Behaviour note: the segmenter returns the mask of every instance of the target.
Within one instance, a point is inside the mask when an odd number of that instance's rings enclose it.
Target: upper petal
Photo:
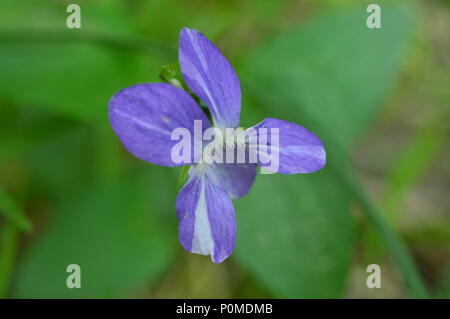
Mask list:
[[[246,131],[251,131],[257,135],[258,142],[252,146],[257,146],[258,164],[267,169],[274,172],[284,174],[310,173],[321,169],[326,164],[326,153],[323,144],[317,136],[303,127],[291,122],[272,118],[268,118]]]
[[[209,108],[211,112],[216,126],[223,128],[233,128],[238,126],[241,106],[241,97],[240,84],[236,74],[231,65],[214,44],[198,31],[191,29],[183,28],[180,35],[179,46],[179,61],[183,77],[189,87]]]
[[[184,164],[174,162],[171,157],[171,148],[179,141],[171,139],[172,131],[177,128],[185,128],[193,133],[194,120],[201,120],[203,129],[210,126],[208,119],[201,109],[188,93],[171,85],[162,83],[135,84],[116,93],[109,102],[109,115],[111,126],[127,150],[138,158],[154,164],[166,166],[176,166]]]
[[[235,212],[231,201],[228,195],[222,190],[210,181],[206,175],[202,174],[196,174],[191,176],[188,182],[180,191],[177,198],[176,205],[177,216],[179,220],[179,239],[184,249],[192,253],[203,255],[210,255],[213,262],[220,263],[231,255],[235,245],[236,227]]]

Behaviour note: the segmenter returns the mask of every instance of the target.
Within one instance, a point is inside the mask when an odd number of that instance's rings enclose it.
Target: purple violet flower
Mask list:
[[[297,124],[277,119],[267,118],[255,126],[245,131],[251,137],[255,137],[258,145],[251,145],[250,140],[245,140],[243,146],[248,157],[253,151],[257,156],[257,162],[207,163],[203,160],[196,161],[195,157],[198,152],[192,152],[189,163],[181,163],[173,160],[172,151],[177,142],[172,135],[177,128],[183,128],[195,135],[195,123],[201,123],[201,133],[212,126],[208,118],[201,108],[187,92],[170,84],[160,83],[149,83],[135,85],[120,91],[111,98],[109,105],[109,117],[113,129],[127,150],[140,159],[160,166],[179,166],[190,164],[189,179],[179,192],[176,202],[176,210],[179,221],[179,240],[184,249],[192,253],[211,256],[213,262],[219,263],[230,256],[235,246],[236,222],[232,200],[241,197],[248,192],[254,181],[258,165],[267,168],[267,158],[269,153],[273,152],[277,154],[277,168],[271,170],[283,174],[311,173],[325,166],[326,156],[322,142],[312,133]],[[239,124],[241,101],[240,83],[231,65],[211,41],[194,29],[183,28],[180,35],[179,46],[179,61],[183,77],[189,88],[196,95],[209,107],[214,127],[223,132],[229,128],[237,128]],[[266,130],[275,130],[279,145],[269,142],[271,133]],[[218,146],[226,150],[229,145],[223,144]],[[260,138],[267,142],[258,142]],[[201,150],[206,146],[202,143]]]

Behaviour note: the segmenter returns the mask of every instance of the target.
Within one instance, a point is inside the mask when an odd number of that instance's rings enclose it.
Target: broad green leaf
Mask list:
[[[264,282],[277,297],[335,297],[340,295],[345,285],[345,275],[352,249],[352,220],[349,206],[351,197],[355,196],[375,213],[366,196],[351,173],[351,166],[346,153],[364,132],[377,113],[392,87],[400,69],[413,24],[407,6],[384,4],[383,9],[383,29],[370,30],[366,26],[367,14],[363,6],[347,6],[322,14],[305,25],[278,35],[252,52],[242,66],[241,78],[250,96],[265,113],[256,111],[260,117],[277,117],[295,122],[313,131],[324,141],[327,152],[327,166],[324,171],[306,176],[263,176],[258,179],[254,190],[249,196],[259,196],[249,203],[243,198],[239,215],[240,220],[237,253],[237,259]],[[384,228],[384,224],[375,215],[375,219],[389,245],[393,243],[392,251],[399,254],[400,267],[405,270],[414,287],[418,287],[414,273],[403,247],[392,233]]]
[[[272,113],[265,116],[278,115],[315,130],[322,139],[335,141],[345,146],[357,140],[377,114],[392,87],[404,60],[404,53],[414,26],[408,8],[404,6],[383,4],[382,29],[368,29],[366,25],[367,14],[364,6],[347,6],[321,15],[305,25],[278,35],[250,54],[248,59],[242,66],[244,70],[243,79],[269,108]]]
[[[287,298],[326,298],[339,297],[345,286],[350,260],[353,235],[352,219],[349,213],[349,196],[343,185],[332,176],[329,167],[323,171],[312,175],[285,176],[281,175],[259,175],[249,195],[235,202],[237,215],[238,227],[236,259],[253,273],[276,297]]]
[[[173,206],[166,203],[174,203],[173,183],[162,169],[154,169],[150,171],[139,171],[136,178],[111,185],[100,185],[89,187],[76,194],[61,207],[57,214],[48,226],[48,230],[37,239],[26,253],[17,272],[13,295],[17,297],[39,298],[122,297],[134,295],[145,289],[149,290],[172,260],[176,241]],[[81,268],[81,289],[69,289],[66,285],[67,276],[66,267],[71,264],[78,264]]]

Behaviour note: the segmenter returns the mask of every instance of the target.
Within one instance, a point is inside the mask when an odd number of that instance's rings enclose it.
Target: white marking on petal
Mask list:
[[[192,34],[192,30],[188,29],[187,28],[187,32],[190,39],[191,39],[192,45],[197,56],[205,72],[208,72],[208,65],[206,61],[206,59],[202,51],[200,50],[199,49],[199,44],[197,40]]]
[[[199,199],[195,213],[194,235],[191,249],[193,253],[204,255],[212,255],[214,251],[214,244],[212,236],[211,229],[209,221],[208,214],[207,204],[205,192],[205,185],[206,183],[204,178],[202,178],[201,183],[201,187]]]
[[[207,96],[207,97],[211,103],[210,107],[214,110],[214,113],[217,118],[215,120],[221,123],[222,119],[220,114],[218,111],[215,101],[212,97],[208,86],[200,73],[187,55],[186,56],[186,60],[189,64],[189,68],[195,71],[196,74],[195,79],[200,87]],[[202,66],[203,70],[206,74],[210,72],[205,58],[203,52],[199,48],[199,44],[195,37],[192,35],[191,30],[187,29],[187,33],[191,41],[192,46]]]
[[[132,116],[131,116],[127,113],[123,112],[116,108],[113,111],[121,116],[126,118],[147,129],[150,130],[156,131],[164,134],[167,135],[171,136],[171,132],[168,130],[163,129],[157,126],[152,125],[146,122],[140,120]]]

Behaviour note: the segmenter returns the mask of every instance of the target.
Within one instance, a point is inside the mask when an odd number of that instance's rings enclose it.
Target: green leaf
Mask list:
[[[21,230],[26,231],[31,230],[31,224],[19,206],[12,197],[8,194],[4,188],[0,184],[0,214],[3,214],[7,218],[17,227]]]
[[[265,104],[270,106],[271,111],[286,118],[291,119],[314,130],[324,139],[331,135],[336,142],[345,146],[357,140],[377,114],[383,102],[397,77],[411,33],[413,25],[408,8],[404,6],[384,4],[383,9],[383,27],[379,29],[368,29],[366,25],[367,14],[364,7],[345,6],[341,9],[329,12],[319,16],[306,25],[280,34],[251,53],[248,60],[243,64],[245,82],[258,92],[263,92]]]
[[[100,185],[89,187],[74,196],[58,209],[58,214],[50,224],[48,231],[32,245],[25,255],[23,261],[18,270],[13,293],[14,297],[39,298],[64,298],[123,297],[132,294],[136,295],[140,290],[147,289],[153,285],[172,260],[176,241],[173,207],[164,203],[174,202],[174,193],[163,191],[173,189],[173,183],[162,170],[157,168],[151,171],[136,172],[135,178],[112,185]],[[69,289],[66,285],[67,274],[66,267],[70,264],[78,264],[81,268],[81,289]],[[160,196],[166,192],[168,196]]]
[[[330,298],[339,297],[345,287],[350,261],[353,238],[353,225],[349,210],[349,195],[341,183],[333,175],[331,169],[327,168],[322,171],[311,175],[284,176],[280,175],[260,175],[249,195],[237,201],[236,206],[238,225],[237,248],[235,253],[237,260],[249,269],[276,297],[287,298]]]
[[[369,220],[375,224],[398,264],[413,296],[424,297],[426,292],[408,253],[400,239],[390,230],[375,206],[371,202],[352,173],[351,166],[347,153],[365,131],[378,112],[398,74],[413,25],[408,6],[386,3],[383,7],[383,29],[367,29],[366,22],[367,14],[363,6],[346,6],[319,16],[306,25],[285,33],[280,34],[251,53],[242,66],[244,73],[241,77],[252,97],[265,113],[258,111],[254,112],[262,117],[277,117],[295,122],[315,132],[324,142],[327,153],[327,171],[300,178],[309,181],[295,186],[279,182],[276,186],[260,190],[259,197],[262,202],[257,214],[252,214],[257,206],[249,206],[245,213],[253,218],[243,218],[240,225],[240,236],[246,239],[259,236],[260,242],[246,249],[239,248],[238,259],[262,279],[277,296],[325,297],[339,295],[344,286],[344,282],[331,277],[344,275],[352,249],[351,240],[350,198],[356,197],[367,213]],[[330,226],[315,233],[315,225],[308,224],[310,216],[336,223],[339,227]],[[279,234],[288,234],[285,239],[279,235],[264,239],[259,229],[265,229],[265,236],[272,233],[271,225],[276,225]],[[296,194],[300,203],[290,206],[286,193]],[[323,238],[326,249],[314,250],[315,243]],[[335,270],[327,269],[323,263],[332,264]],[[304,200],[302,194],[308,194],[309,201]],[[306,240],[311,241],[304,244],[308,249],[300,245]],[[332,196],[332,191],[340,195]],[[334,275],[328,277],[327,271]],[[262,178],[279,178],[270,176]],[[263,205],[271,205],[270,209]]]

